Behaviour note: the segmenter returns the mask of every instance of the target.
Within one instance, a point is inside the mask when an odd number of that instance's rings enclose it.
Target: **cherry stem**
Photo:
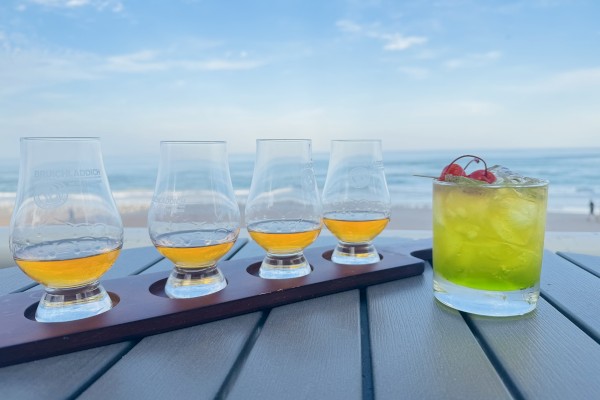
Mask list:
[[[463,155],[459,157],[458,157],[452,161],[449,165],[453,164],[457,161],[463,158],[469,157],[473,158],[467,164],[464,169],[466,170],[467,167],[473,162],[479,163],[480,161],[484,163],[484,175],[487,176],[488,172],[488,170],[486,162],[481,158],[477,156],[473,155]]]
[[[425,175],[415,174],[412,175],[416,177],[421,177],[434,179],[438,179],[437,177]]]
[[[474,163],[478,163],[482,160],[481,159],[477,157],[478,158],[474,158],[465,165],[464,169],[466,170],[469,166],[471,163],[476,162]]]

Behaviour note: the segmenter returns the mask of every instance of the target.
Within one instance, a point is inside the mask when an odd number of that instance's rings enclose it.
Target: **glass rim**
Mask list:
[[[277,138],[273,139],[266,139],[262,138],[264,139],[256,139],[256,142],[282,142],[310,142],[313,140],[311,139],[294,138],[288,139]]]
[[[212,144],[225,144],[228,142],[221,140],[198,141],[192,140],[163,140],[165,141],[160,141],[160,144]]]
[[[382,143],[382,139],[332,139],[331,142],[340,142],[357,143],[366,142],[364,143],[371,142]]]
[[[529,188],[548,187],[551,181],[544,179],[537,179],[536,177],[536,181],[531,183],[527,183],[507,184],[503,183],[497,184],[494,183],[490,184],[468,185],[463,184],[455,182],[441,181],[438,179],[433,179],[433,184],[441,186],[450,186],[466,188],[480,189],[491,189],[514,188]]]
[[[21,137],[20,140],[23,141],[99,141],[101,137],[92,136],[88,137],[80,136],[71,137],[63,136],[50,136],[46,137],[38,136],[33,137]]]

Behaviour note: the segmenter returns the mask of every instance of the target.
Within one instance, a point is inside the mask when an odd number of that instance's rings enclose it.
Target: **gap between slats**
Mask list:
[[[362,377],[362,396],[363,400],[374,400],[373,379],[371,349],[371,338],[369,325],[368,306],[366,292],[366,288],[362,288],[360,291],[360,322],[361,344],[361,355]]]
[[[231,369],[225,378],[214,399],[225,399],[229,393],[241,371],[261,332],[270,313],[270,309],[262,312],[261,318],[258,321],[253,329],[251,334],[244,345],[240,353],[233,364]]]
[[[474,323],[467,313],[460,311],[462,317],[485,354],[488,358],[505,386],[513,398],[519,400],[526,399],[520,392],[517,387],[487,342],[486,342]]]
[[[547,296],[541,291],[539,296],[546,301],[560,313],[578,328],[597,343],[600,344],[600,337],[597,336],[596,333],[580,320],[576,318],[565,309],[558,303],[553,300],[552,298]]]
[[[542,289],[540,292],[540,297],[547,301],[551,305],[571,322],[587,335],[599,344],[600,344],[600,337],[582,321],[576,318],[550,296],[546,295]],[[562,258],[566,260],[570,263],[575,265],[585,271],[599,278],[600,276],[597,272],[582,264],[576,260],[570,257],[566,254],[558,251],[557,255]]]
[[[566,254],[562,252],[558,252],[557,255],[575,265],[593,275],[600,278],[600,273],[576,260]]]
[[[505,369],[481,334],[467,312],[458,311],[460,314],[467,326],[482,349],[482,350],[493,366],[501,380],[513,398],[517,400],[521,400],[525,398],[520,392],[515,384]],[[433,268],[432,264],[430,260],[424,260],[427,267]]]
[[[111,368],[127,354],[139,343],[141,339],[130,341],[128,346],[127,346],[101,368],[97,373],[92,376],[78,388],[79,389],[66,399],[75,399],[81,395],[84,392]]]

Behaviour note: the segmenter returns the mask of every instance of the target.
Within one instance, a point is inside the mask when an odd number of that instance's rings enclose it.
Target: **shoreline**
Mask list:
[[[546,232],[600,232],[600,214],[596,213],[592,219],[589,214],[581,213],[574,213],[547,211]],[[412,207],[393,204],[389,223],[385,230],[432,230],[432,211],[430,206]],[[130,207],[122,207],[120,210],[124,226],[132,228],[147,228],[147,208],[141,207],[134,208]],[[243,212],[244,206],[240,205],[242,225],[244,219]],[[0,225],[3,225],[3,221],[0,216]]]
[[[585,214],[579,214],[548,212],[547,217],[545,247],[550,250],[582,253],[592,255],[600,255],[600,248],[597,244],[600,240],[600,216],[596,214],[593,218]],[[401,237],[418,239],[431,237],[432,223],[431,208],[426,206],[415,208],[400,206],[392,206],[390,223],[382,233],[382,236],[389,236],[392,230]],[[147,229],[147,209],[143,207],[132,208],[128,207],[120,209],[125,229],[123,248],[130,248],[152,246]],[[0,268],[15,265],[10,253],[8,243],[10,216],[5,210],[0,210]],[[241,237],[248,237],[242,226]]]
[[[546,231],[551,232],[600,232],[600,213],[596,212],[592,218],[589,214],[581,213],[547,211]],[[432,226],[432,212],[430,206],[412,207],[400,205],[393,205],[389,223],[385,229],[402,230],[431,230]],[[147,228],[147,206],[135,206],[127,205],[125,206],[118,206],[123,222],[124,228]],[[10,223],[11,210],[4,208],[0,208],[0,229],[5,228],[7,229]],[[240,207],[242,214],[242,229],[243,227],[243,203]]]

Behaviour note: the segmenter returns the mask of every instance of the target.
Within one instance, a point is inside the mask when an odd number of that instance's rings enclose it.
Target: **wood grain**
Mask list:
[[[600,279],[586,270],[551,252],[545,252],[541,280],[541,292],[545,299],[550,302],[576,323],[597,341],[600,342],[600,309],[599,305],[600,295]],[[599,258],[591,258],[592,263]],[[596,264],[583,264],[592,267]]]
[[[371,287],[367,289],[373,372],[374,394],[377,399],[455,399],[512,398],[498,374],[459,313],[438,303],[433,296],[431,268],[427,266],[423,275]]]
[[[597,372],[600,368],[600,347],[597,342],[575,326],[572,322],[541,298],[535,311],[525,316],[512,318],[488,318],[471,316],[474,325],[484,342],[488,344],[498,362],[507,372],[510,378],[524,398],[557,399],[586,399],[597,398],[600,391],[600,382],[597,378]]]
[[[131,349],[137,342],[124,342],[27,363],[0,368],[0,379],[3,399],[61,399],[70,398],[79,393],[86,388],[100,376],[115,362]],[[144,250],[129,249],[122,252],[111,270],[115,277],[126,276],[132,272],[142,270],[151,265],[152,259],[157,260],[162,258],[158,253],[148,252],[150,258],[143,256]],[[8,292],[18,291],[22,286],[22,281],[19,277],[13,287],[7,288]],[[20,271],[16,268],[8,268],[18,271],[14,276],[19,276]],[[26,284],[30,285],[32,281],[27,278]]]
[[[558,255],[576,264],[582,268],[595,275],[600,278],[600,256],[595,256],[583,254],[574,253],[566,252],[559,252]]]
[[[232,399],[361,399],[361,373],[359,307],[359,295],[357,290],[352,291],[301,302],[277,308],[271,311],[259,337],[228,397]]]

